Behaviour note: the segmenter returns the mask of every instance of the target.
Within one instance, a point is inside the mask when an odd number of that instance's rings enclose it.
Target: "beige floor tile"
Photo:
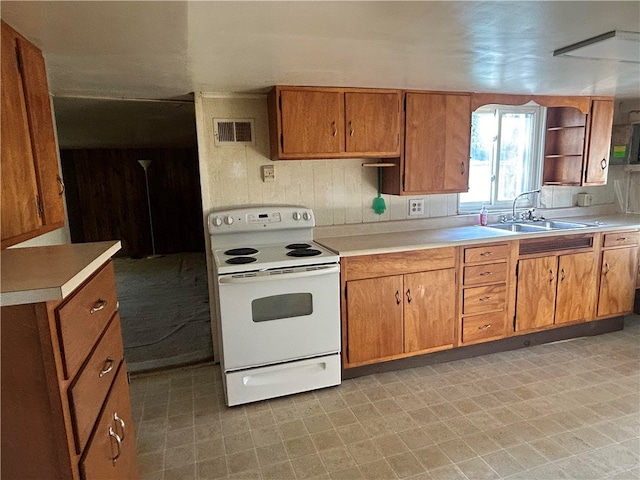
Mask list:
[[[320,476],[328,473],[318,453],[296,458],[291,461],[297,479],[302,480]]]
[[[365,464],[359,466],[360,471],[364,479],[371,480],[391,480],[397,478],[393,470],[389,464],[384,460],[380,460]]]
[[[266,466],[261,469],[264,480],[295,480],[295,474],[291,462],[287,461],[280,463]]]

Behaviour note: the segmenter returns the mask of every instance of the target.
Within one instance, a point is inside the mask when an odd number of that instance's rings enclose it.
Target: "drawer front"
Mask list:
[[[504,310],[506,303],[506,284],[499,284],[481,287],[467,288],[463,290],[463,314],[467,314],[482,313],[491,311]]]
[[[502,263],[497,263],[484,265],[470,266],[464,267],[463,278],[463,282],[465,286],[472,285],[477,285],[489,283],[505,282],[507,275],[507,262]]]
[[[464,262],[467,263],[483,262],[501,260],[505,260],[509,257],[510,251],[510,244],[497,244],[493,245],[464,248]]]
[[[116,310],[117,300],[113,263],[109,262],[91,279],[60,307],[57,313],[58,325],[65,371],[65,378],[70,378],[78,370]]]
[[[347,281],[353,280],[420,272],[454,267],[456,263],[456,247],[447,247],[446,248],[428,249],[382,254],[348,257],[341,259],[341,267]]]
[[[125,365],[123,361],[118,371],[104,408],[99,418],[92,436],[80,462],[80,471],[82,480],[103,479],[120,479],[135,480],[139,478],[136,461],[135,438],[131,414]]]
[[[498,312],[496,313],[485,314],[462,318],[462,342],[475,342],[487,339],[493,339],[505,336],[506,323],[507,321],[506,312]]]
[[[93,353],[73,384],[69,389],[69,395],[75,435],[77,453],[81,452],[84,448],[103,404],[107,393],[113,381],[117,370],[124,357],[120,320],[117,313]]]
[[[627,246],[632,246],[640,244],[640,232],[636,231],[634,232],[629,232],[609,233],[604,235],[604,247]]]

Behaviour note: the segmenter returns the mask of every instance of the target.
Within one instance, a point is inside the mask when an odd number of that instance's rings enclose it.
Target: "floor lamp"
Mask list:
[[[152,216],[150,197],[150,193],[148,177],[148,169],[152,161],[150,160],[137,160],[144,170],[145,175],[146,189],[148,209],[150,226],[152,247],[152,255],[145,257],[148,258],[157,258],[162,256],[160,255],[156,255],[154,234]]]

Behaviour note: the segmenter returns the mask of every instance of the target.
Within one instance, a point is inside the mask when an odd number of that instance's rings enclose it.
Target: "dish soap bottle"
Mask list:
[[[483,226],[487,226],[488,222],[488,212],[486,208],[484,203],[483,202],[482,207],[480,213],[480,225]]]

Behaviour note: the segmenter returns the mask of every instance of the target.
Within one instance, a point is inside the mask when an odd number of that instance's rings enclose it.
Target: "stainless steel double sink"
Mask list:
[[[541,221],[509,221],[504,223],[500,223],[487,225],[487,227],[507,231],[524,233],[528,232],[533,233],[537,232],[540,233],[547,231],[566,230],[571,230],[592,227],[596,225],[582,223],[554,220],[543,220]]]

